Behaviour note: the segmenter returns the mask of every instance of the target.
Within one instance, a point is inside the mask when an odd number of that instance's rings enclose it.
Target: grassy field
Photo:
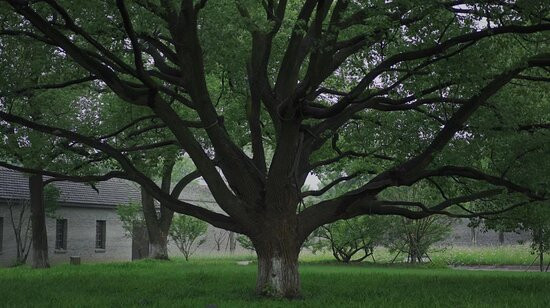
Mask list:
[[[231,258],[219,259],[210,258],[193,260],[189,262],[178,260],[165,262],[159,261],[142,261],[130,263],[92,264],[78,266],[60,265],[47,270],[33,270],[24,267],[5,269],[0,269],[0,305],[17,307],[32,306],[67,307],[144,306],[167,307],[207,307],[212,304],[218,307],[415,307],[501,307],[546,307],[550,306],[550,294],[548,290],[550,275],[546,273],[462,271],[452,269],[421,267],[412,268],[402,267],[378,267],[372,264],[348,266],[305,261],[300,267],[304,299],[290,302],[282,300],[268,300],[259,298],[253,293],[256,269],[254,264],[244,266],[236,264],[236,260]]]
[[[428,254],[432,260],[431,267],[445,267],[449,265],[531,265],[536,256],[532,254],[529,245],[505,245],[503,246],[488,246],[466,247],[453,247],[435,248]],[[387,249],[380,247],[375,249],[374,257],[377,264],[386,264],[391,262],[394,258],[396,254],[390,254]],[[302,260],[309,262],[315,262],[322,263],[333,262],[334,258],[328,253],[315,254],[317,255],[307,254],[302,255]],[[401,263],[406,256],[402,255],[396,259],[396,263]],[[545,255],[546,262],[550,261],[550,255]],[[366,262],[373,262],[372,258],[368,258]]]
[[[449,248],[445,250],[436,250],[432,255],[432,259],[437,263],[441,263],[451,265],[531,265],[536,256],[531,251],[529,245],[514,245],[512,246],[478,247],[461,247]],[[545,255],[546,260],[550,260],[550,255]]]

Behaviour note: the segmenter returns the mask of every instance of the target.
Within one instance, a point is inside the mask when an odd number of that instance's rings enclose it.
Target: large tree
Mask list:
[[[55,47],[58,58],[78,65],[84,77],[91,73],[101,91],[148,113],[171,137],[165,145],[177,145],[189,155],[224,213],[215,212],[181,200],[163,190],[129,158],[129,152],[118,145],[116,134],[99,136],[91,130],[79,131],[50,122],[36,120],[2,109],[0,119],[79,144],[90,151],[98,151],[117,163],[113,175],[135,181],[171,210],[199,218],[215,226],[248,235],[258,253],[258,293],[289,297],[299,296],[298,253],[303,242],[318,226],[361,215],[399,215],[417,219],[436,214],[459,216],[483,215],[460,205],[468,201],[504,196],[515,202],[508,207],[547,198],[543,190],[511,178],[488,165],[477,165],[476,150],[486,151],[494,144],[474,142],[485,138],[486,123],[512,117],[512,134],[524,127],[547,129],[548,99],[539,85],[547,81],[550,62],[545,32],[550,29],[548,1],[381,1],[316,0],[294,1],[153,0],[84,2],[45,0],[41,1],[10,0],[0,3],[2,34],[37,41]],[[382,192],[394,186],[410,186],[427,181],[442,191],[440,203],[428,204],[413,200],[384,200]],[[519,115],[507,113],[515,101],[502,93],[517,86],[539,94],[537,101],[522,102],[522,110],[536,110],[535,122],[525,123]],[[318,195],[353,177],[362,180],[360,187],[303,209],[302,197]],[[301,192],[308,174],[328,171],[342,173],[338,179],[317,191]],[[142,144],[141,149],[163,144]]]

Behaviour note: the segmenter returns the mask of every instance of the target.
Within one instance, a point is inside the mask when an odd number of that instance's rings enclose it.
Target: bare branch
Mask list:
[[[67,81],[59,83],[45,84],[31,86],[14,90],[7,93],[0,93],[0,96],[17,95],[25,94],[30,91],[37,90],[60,89],[87,82],[97,80],[98,78],[94,76],[90,76]]]

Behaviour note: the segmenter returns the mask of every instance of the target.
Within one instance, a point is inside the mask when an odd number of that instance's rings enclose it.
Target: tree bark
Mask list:
[[[540,272],[544,272],[544,254],[541,250],[541,252],[539,252],[539,266]]]
[[[153,198],[142,186],[141,190],[142,204],[145,221],[146,223],[149,241],[149,258],[157,259],[162,260],[168,260],[167,238],[168,234],[162,230],[159,224]]]
[[[150,238],[149,247],[149,257],[154,259],[163,260],[168,260],[167,237],[168,236],[160,234],[158,238]]]
[[[41,175],[31,175],[29,178],[29,187],[30,195],[31,213],[32,235],[32,268],[49,268],[47,233],[45,220],[44,189],[43,180]]]
[[[161,202],[160,208],[158,212],[155,206],[153,197],[142,187],[141,190],[143,211],[149,238],[149,258],[164,260],[169,260],[167,247],[169,230],[173,219],[174,212]],[[166,193],[170,194],[171,188],[172,173],[175,162],[175,156],[166,155],[163,167],[161,189]]]
[[[258,294],[265,296],[291,299],[300,297],[300,279],[298,269],[298,257],[300,250],[300,245],[295,238],[295,233],[292,232],[288,224],[276,224],[286,230],[275,230],[273,233],[273,228],[265,228],[269,232],[256,239],[253,239],[258,259],[258,268],[256,290]]]
[[[147,227],[140,225],[134,225],[132,233],[132,260],[138,260],[148,258],[149,254],[149,241],[147,233]]]
[[[232,255],[235,252],[236,248],[236,240],[235,233],[233,232],[229,232],[228,238],[229,244],[229,250]]]
[[[476,227],[471,227],[471,241],[474,246],[477,245],[477,236]]]
[[[257,251],[258,257],[258,270],[256,290],[261,295],[273,297],[292,298],[296,298],[300,296],[300,279],[298,271],[298,253],[285,253],[275,250]]]
[[[542,229],[541,227],[539,241],[540,239],[539,246],[539,266],[540,272],[543,272],[544,270],[544,250],[543,233]]]

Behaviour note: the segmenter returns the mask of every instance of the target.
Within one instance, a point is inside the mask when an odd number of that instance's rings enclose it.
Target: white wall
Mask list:
[[[131,249],[132,243],[130,238],[125,237],[123,228],[114,208],[105,208],[61,207],[55,213],[55,218],[47,218],[46,224],[47,228],[48,241],[50,264],[67,263],[70,256],[80,256],[83,262],[91,262],[124,261],[131,260]],[[0,217],[4,217],[4,248],[0,256],[0,266],[10,266],[15,262],[16,254],[16,246],[14,234],[11,224],[7,206],[0,204]],[[55,251],[55,242],[56,218],[67,219],[67,251]],[[103,251],[95,249],[96,224],[96,220],[106,220],[106,249]]]

